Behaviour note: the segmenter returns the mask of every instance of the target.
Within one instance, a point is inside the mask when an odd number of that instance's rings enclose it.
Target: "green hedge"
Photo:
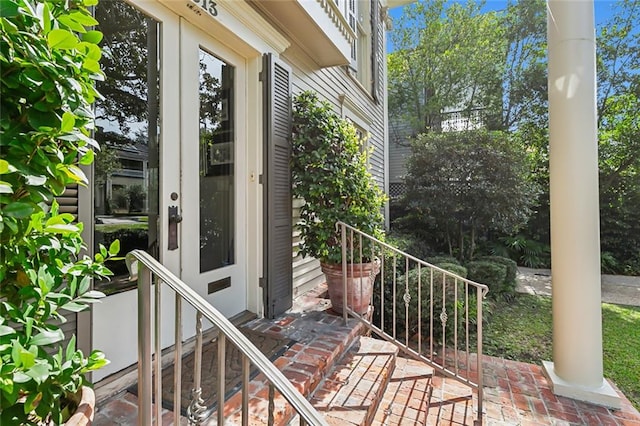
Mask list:
[[[438,256],[429,257],[425,260],[430,263],[435,265],[442,264],[448,264],[461,265],[461,264],[457,258],[451,256],[442,255]]]
[[[468,300],[465,296],[465,286],[463,281],[457,281],[452,277],[443,278],[442,272],[423,266],[418,276],[418,268],[411,269],[407,274],[401,274],[397,270],[395,284],[395,312],[393,303],[394,297],[394,287],[393,273],[385,270],[384,285],[384,324],[382,324],[381,283],[381,276],[377,278],[374,293],[374,323],[380,327],[384,326],[385,331],[392,334],[395,325],[396,338],[403,342],[408,338],[413,339],[420,329],[425,345],[433,335],[435,346],[440,345],[445,338],[441,316],[444,307],[446,308],[447,320],[444,331],[448,343],[453,342],[456,322],[454,316],[457,311],[458,336],[461,343],[464,339],[465,319],[466,312],[465,303],[469,303],[469,319],[470,325],[475,324],[476,293],[470,287]],[[466,268],[453,264],[441,264],[437,267],[445,269],[464,278],[466,274]],[[420,304],[418,307],[418,282],[420,282]],[[405,301],[405,295],[408,287],[408,307]],[[431,319],[431,302],[433,298],[433,319]],[[431,276],[433,270],[433,289],[431,285]],[[418,315],[420,311],[420,327],[418,327]]]
[[[483,261],[487,261],[495,263],[500,264],[506,267],[506,274],[504,282],[503,282],[505,290],[511,292],[515,292],[517,275],[517,263],[513,260],[505,257],[499,256],[483,256],[477,260]]]
[[[489,296],[494,298],[510,291],[505,284],[507,273],[507,267],[498,263],[486,261],[473,261],[467,263],[468,277],[471,280],[488,286],[490,291]]]

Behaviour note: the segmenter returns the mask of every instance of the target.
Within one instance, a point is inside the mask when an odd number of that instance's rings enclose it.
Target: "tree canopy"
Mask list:
[[[482,3],[469,2],[461,4],[436,0],[425,0],[405,7],[402,21],[394,28],[390,37],[397,50],[388,55],[390,123],[399,123],[411,129],[410,134],[447,131],[441,126],[449,111],[460,111],[470,120],[473,110],[479,115],[482,128],[502,130],[512,134],[511,142],[522,147],[531,161],[532,179],[543,189],[538,196],[536,210],[523,231],[524,237],[544,243],[549,243],[547,59],[546,54],[546,3],[542,0],[509,2],[504,10],[482,13]],[[611,17],[597,26],[598,132],[600,180],[601,247],[608,261],[605,269],[611,272],[640,273],[640,215],[638,211],[640,188],[640,7],[640,0],[622,0],[614,4]]]
[[[431,132],[420,135],[412,144],[412,154],[408,162],[407,187],[406,198],[410,206],[424,216],[430,217],[444,235],[451,255],[456,254],[462,259],[473,259],[477,235],[491,229],[509,233],[519,228],[527,221],[537,194],[537,187],[528,178],[529,168],[525,154],[504,132],[472,131],[437,133]],[[469,241],[469,247],[465,249],[465,239]],[[424,221],[422,225],[429,226],[429,221]]]

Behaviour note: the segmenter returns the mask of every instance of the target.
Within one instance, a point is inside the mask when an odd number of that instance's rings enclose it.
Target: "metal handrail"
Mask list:
[[[482,331],[482,301],[490,290],[487,286],[465,278],[402,251],[339,220],[336,224],[336,232],[340,232],[342,253],[343,289],[343,316],[346,323],[349,314],[358,319],[372,332],[395,345],[406,354],[416,359],[423,361],[444,375],[477,390],[478,400],[478,420],[482,421],[483,409]],[[381,272],[380,289],[380,327],[375,325],[372,318],[349,307],[347,283],[349,279],[356,280],[353,269],[363,268],[363,264],[366,259],[373,260],[380,253],[389,254],[393,260],[392,271],[392,332],[385,330],[384,322],[385,308],[385,255],[379,259]],[[401,295],[404,303],[405,322],[405,330],[409,329],[409,314],[411,301],[409,271],[417,270],[417,282],[413,282],[417,295],[417,315],[418,344],[412,346],[409,342],[409,335],[406,331],[404,343],[398,337],[396,331],[397,296]],[[423,267],[429,272],[429,330],[430,336],[429,350],[422,351],[422,338],[421,323],[422,305],[421,290],[424,285],[421,281]],[[469,316],[470,288],[475,289],[476,305],[476,378],[469,364],[470,354],[470,321]],[[447,287],[453,287],[453,320],[454,326],[453,367],[447,366],[447,347],[446,338],[448,317],[452,313],[447,311]],[[434,314],[440,314],[438,318],[442,327],[443,340],[441,359],[437,359],[437,354],[434,350]],[[398,257],[405,262],[404,279],[404,293],[396,294]],[[466,333],[462,336],[466,342],[463,349],[458,348],[459,302],[463,303],[465,310],[461,319]],[[441,285],[442,297],[436,301],[432,293]],[[371,248],[371,253],[363,253],[363,241],[368,241]],[[434,302],[442,302],[442,312],[434,312]],[[434,272],[442,274],[442,283],[435,283]],[[459,351],[466,355],[466,365],[461,360],[458,355]],[[349,270],[354,278],[348,278]],[[409,267],[412,261],[414,265],[413,269]],[[462,288],[459,296],[458,287]],[[356,247],[354,251],[354,240]]]
[[[223,341],[227,339],[235,345],[244,355],[243,374],[245,382],[248,378],[247,359],[262,373],[277,391],[290,403],[300,416],[301,424],[326,425],[326,421],[263,353],[224,316],[191,288],[146,252],[139,250],[134,250],[126,256],[131,271],[137,270],[139,316],[138,321],[139,337],[138,344],[139,408],[139,425],[147,426],[152,424],[153,415],[152,408],[152,374],[153,358],[151,336],[151,294],[152,274],[157,277],[156,288],[155,352],[156,378],[155,382],[156,401],[160,401],[161,389],[161,381],[159,319],[160,313],[159,294],[160,282],[164,283],[176,292],[176,316],[180,316],[179,299],[183,299],[205,318],[217,327],[224,338],[218,348],[224,358]],[[180,424],[179,395],[180,391],[179,372],[175,373],[177,384],[174,389],[174,424]],[[180,332],[176,326],[176,366],[181,365],[180,350],[181,345]],[[224,395],[218,394],[218,424],[222,424]],[[248,399],[246,391],[242,397],[243,409],[243,425],[248,423],[246,406]],[[156,404],[155,419],[161,419],[161,404]],[[134,264],[136,259],[139,263],[138,269]],[[222,376],[220,368],[218,377]]]

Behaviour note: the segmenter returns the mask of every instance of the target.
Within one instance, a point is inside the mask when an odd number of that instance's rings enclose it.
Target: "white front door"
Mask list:
[[[96,106],[98,132],[96,136],[103,148],[104,160],[95,167],[93,234],[95,246],[119,237],[124,254],[135,248],[147,250],[224,314],[230,317],[247,309],[247,209],[246,118],[246,67],[243,59],[159,3],[111,1],[99,5],[105,38],[103,66],[108,77],[102,91],[106,99]],[[94,375],[95,381],[137,362],[137,291],[123,264],[113,264],[116,276],[109,282],[95,284],[109,295],[93,308],[91,327],[91,347],[103,350],[112,362]],[[170,291],[163,291],[162,345],[173,344],[174,298]],[[184,338],[194,334],[192,309],[185,307]],[[170,211],[183,217],[172,232]]]
[[[245,156],[246,136],[242,123],[245,119],[246,71],[244,60],[186,21],[180,18],[180,53],[181,191],[182,221],[180,230],[181,278],[201,294],[215,307],[228,317],[242,312],[246,307],[246,191],[247,183],[242,180],[247,174],[242,160]]]

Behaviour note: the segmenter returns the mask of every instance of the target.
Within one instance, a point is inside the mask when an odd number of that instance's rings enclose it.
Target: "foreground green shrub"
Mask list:
[[[475,333],[477,300],[475,288],[469,287],[467,296],[464,282],[451,276],[444,277],[443,272],[427,267],[420,268],[420,275],[417,266],[404,275],[404,269],[396,271],[395,282],[392,273],[384,273],[384,310],[382,305],[381,294],[382,281],[380,277],[376,280],[374,294],[374,322],[390,334],[395,330],[396,338],[402,342],[415,340],[419,332],[424,343],[428,345],[432,336],[434,346],[441,346],[445,341],[450,345],[454,340],[457,316],[459,344],[464,342],[468,308],[470,333]],[[442,264],[438,266],[464,278],[467,270],[460,265],[450,264]],[[490,315],[490,309],[486,308],[484,320]],[[446,321],[443,328],[442,313],[446,313]],[[395,298],[395,310],[393,303]]]
[[[439,256],[428,257],[427,260],[430,263],[435,265],[444,264],[457,265],[461,265],[461,264],[458,259],[454,258],[456,257],[448,256],[441,255]]]
[[[87,185],[87,179],[79,166],[92,164],[97,143],[91,137],[94,126],[92,103],[98,95],[93,82],[103,77],[99,64],[101,34],[88,28],[98,25],[89,10],[96,0],[3,0],[0,4],[0,68],[2,72],[0,106],[0,302],[0,425],[34,424],[61,424],[74,409],[73,404],[81,385],[88,383],[85,374],[106,364],[105,355],[96,350],[87,356],[76,349],[74,336],[65,344],[65,336],[60,326],[64,311],[79,312],[104,295],[91,289],[91,280],[112,274],[102,263],[119,251],[118,243],[114,242],[109,248],[101,247],[94,260],[83,255],[82,224],[73,223],[74,216],[60,212],[54,198],[61,195],[69,184]]]
[[[304,256],[312,256],[328,264],[342,263],[341,236],[336,227],[336,222],[341,221],[369,235],[382,240],[384,219],[382,210],[386,197],[374,180],[367,165],[368,152],[362,150],[362,143],[352,123],[336,114],[328,102],[320,100],[315,93],[309,91],[299,94],[293,101],[293,129],[291,165],[293,195],[306,201],[300,210],[300,220],[297,226],[301,234],[300,252]],[[359,239],[353,241],[354,253],[361,251],[365,257],[376,257],[378,247],[366,239],[362,242],[363,247],[358,247]]]
[[[476,282],[487,285],[489,288],[489,296],[495,299],[498,295],[502,295],[509,292],[509,289],[504,285],[507,273],[507,267],[501,264],[487,261],[473,261],[466,264],[469,279]]]
[[[511,292],[515,292],[517,275],[517,263],[511,259],[505,257],[499,256],[483,256],[477,260],[483,261],[487,261],[495,263],[500,264],[506,267],[506,272],[505,279],[503,284],[506,291]]]
[[[415,235],[395,232],[386,236],[386,242],[394,247],[419,259],[425,259],[429,257],[433,251],[429,244],[423,239]]]

